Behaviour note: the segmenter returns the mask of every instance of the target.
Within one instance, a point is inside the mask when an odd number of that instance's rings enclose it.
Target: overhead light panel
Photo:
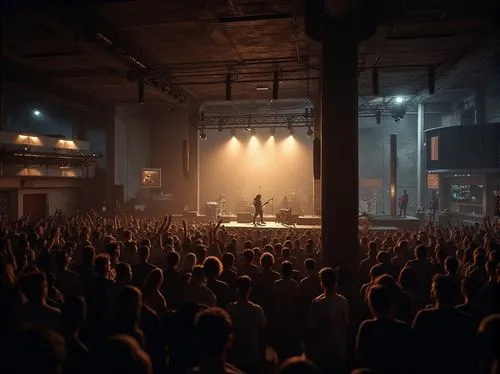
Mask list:
[[[257,86],[256,89],[258,91],[268,91],[269,89],[268,87],[264,86]]]

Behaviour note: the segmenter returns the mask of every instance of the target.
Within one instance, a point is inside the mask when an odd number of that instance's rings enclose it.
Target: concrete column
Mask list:
[[[190,149],[190,158],[189,165],[190,169],[189,176],[189,197],[187,202],[189,209],[198,211],[200,210],[199,177],[199,146],[198,127],[199,115],[198,113],[199,105],[194,105],[189,114],[188,142]]]
[[[425,146],[425,133],[424,135],[425,125],[424,121],[425,115],[425,108],[423,103],[418,104],[417,119],[417,196],[416,198],[417,202],[417,206],[426,207],[426,196],[427,184],[425,160],[426,155]]]
[[[496,187],[494,179],[492,174],[485,174],[485,183],[483,191],[483,215],[490,217],[495,215],[495,197],[494,195]]]
[[[108,108],[103,112],[102,117],[106,133],[106,193],[108,205],[112,203],[114,195],[115,179],[116,160],[115,123],[115,110],[114,106]]]
[[[396,216],[398,207],[397,204],[398,197],[397,184],[397,134],[390,134],[390,172],[389,183],[390,205],[390,212],[391,216]]]
[[[483,85],[479,85],[475,91],[475,105],[474,120],[475,124],[487,124],[487,118],[486,95],[485,90]]]
[[[358,230],[358,134],[357,111],[358,98],[357,59],[357,37],[355,17],[349,2],[338,2],[340,7],[335,19],[326,15],[323,27],[322,45],[323,49],[322,88],[321,161],[322,177],[322,251],[324,263],[329,266],[342,266],[346,272],[353,274],[357,268]]]
[[[321,112],[321,85],[319,85],[320,91],[318,96],[314,102],[314,126],[313,124],[314,138],[319,139],[319,143],[317,140],[314,141],[321,145],[321,122],[322,117]],[[313,215],[321,215],[321,174],[319,179],[313,178]],[[312,152],[316,152],[314,148]]]

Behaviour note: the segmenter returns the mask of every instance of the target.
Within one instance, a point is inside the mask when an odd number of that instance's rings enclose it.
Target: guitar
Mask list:
[[[270,199],[263,204],[262,203],[262,207],[266,206],[267,204],[274,200],[274,197]]]

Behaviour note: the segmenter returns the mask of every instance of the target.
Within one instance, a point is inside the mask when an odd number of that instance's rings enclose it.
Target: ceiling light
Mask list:
[[[33,110],[33,115],[38,116],[42,115],[40,114],[42,113],[38,110],[37,109]]]
[[[269,89],[268,87],[262,86],[257,86],[256,89],[258,91],[268,91]]]
[[[400,104],[403,103],[404,99],[404,98],[399,96],[395,98],[396,103]]]

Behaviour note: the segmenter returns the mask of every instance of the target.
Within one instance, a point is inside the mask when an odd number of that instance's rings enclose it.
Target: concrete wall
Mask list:
[[[389,165],[390,145],[389,147],[390,134],[397,134],[398,156],[398,187],[397,192],[398,196],[402,194],[403,190],[407,190],[410,197],[409,208],[410,212],[415,209],[415,204],[417,185],[417,118],[416,114],[407,114],[400,122],[396,123],[391,116],[382,116],[381,123],[377,125],[374,117],[363,117],[359,118],[359,178],[373,178],[382,179],[384,184],[383,195],[383,209],[385,213],[389,212]]]
[[[58,208],[65,214],[71,216],[75,216],[78,208],[78,196],[79,190],[76,188],[48,188],[46,189],[18,189],[18,218],[22,217],[23,213],[23,196],[26,194],[44,194],[47,196],[48,214],[53,215]]]
[[[166,194],[172,194],[175,202],[175,208],[177,211],[186,209],[191,210],[196,210],[196,202],[193,195],[193,187],[192,183],[197,183],[195,182],[197,170],[192,167],[190,180],[184,175],[183,158],[183,141],[189,139],[190,117],[190,112],[188,106],[179,106],[175,107],[165,106],[158,106],[152,109],[153,120],[150,122],[152,136],[151,141],[151,167],[162,168],[162,186],[161,191]],[[196,152],[192,152],[191,166],[197,165]],[[194,151],[197,144],[195,144],[190,148]]]
[[[115,168],[114,172],[115,184],[124,186],[124,199],[127,200],[137,197],[140,190],[140,172],[142,168],[151,167],[150,162],[150,115],[148,107],[138,104],[131,104],[129,105],[118,105],[115,109],[115,150],[114,154],[115,160]]]

